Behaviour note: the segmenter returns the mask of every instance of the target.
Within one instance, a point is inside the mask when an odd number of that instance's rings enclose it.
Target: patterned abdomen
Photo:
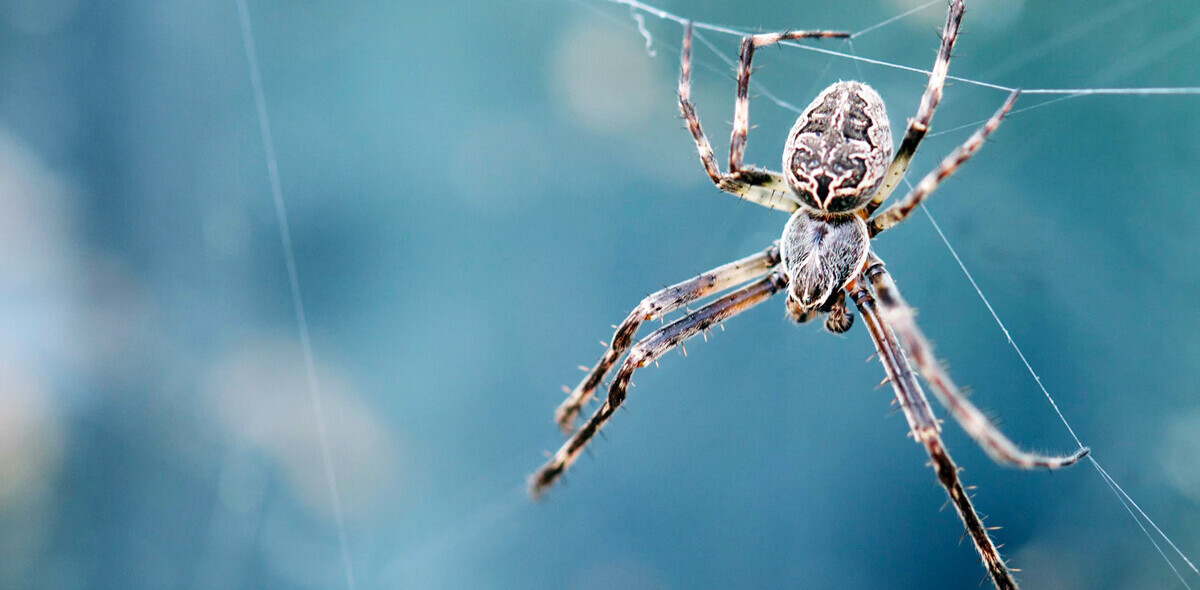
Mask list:
[[[859,82],[845,81],[830,85],[802,113],[789,133],[783,155],[782,167],[790,188],[804,205],[814,210],[831,213],[850,212],[866,204],[880,185],[892,156],[892,138],[884,104],[878,94],[868,86]]]

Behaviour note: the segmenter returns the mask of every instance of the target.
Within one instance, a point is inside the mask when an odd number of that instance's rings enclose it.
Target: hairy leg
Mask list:
[[[663,289],[644,298],[617,328],[610,345],[596,364],[556,410],[555,419],[564,432],[572,432],[574,419],[588,401],[607,373],[630,345],[642,322],[656,319],[691,302],[725,290],[761,276],[780,262],[779,246],[773,245],[762,252],[722,266]]]
[[[691,52],[692,26],[690,22],[685,25],[681,53],[681,66],[678,93],[679,108],[692,135],[706,173],[719,189],[762,206],[791,213],[799,207],[781,174],[768,170],[743,167],[741,163],[748,131],[748,92],[750,59],[756,43],[765,44],[776,43],[785,39],[820,37],[845,37],[849,34],[816,31],[747,36],[742,45],[742,60],[738,72],[738,96],[735,108],[735,122],[731,139],[730,166],[728,173],[721,172],[710,143],[705,134],[690,98]]]
[[[982,147],[986,139],[999,125],[1001,121],[1011,108],[1019,95],[1019,91],[1014,91],[989,120],[941,162],[934,170],[929,173],[902,199],[889,207],[868,221],[868,232],[872,237],[905,220],[914,209],[946,179]]]
[[[605,401],[586,424],[569,439],[530,479],[530,493],[536,498],[545,492],[566,470],[624,401],[632,374],[638,369],[644,367],[687,339],[766,300],[787,286],[787,277],[780,272],[775,271],[767,276],[708,304],[680,319],[651,333],[635,345],[614,378]]]
[[[743,37],[740,48],[740,57],[737,72],[737,89],[729,158],[729,173],[733,174],[743,171],[743,162],[749,127],[749,83],[752,70],[751,65],[754,52],[757,48],[773,45],[784,41],[811,38],[848,38],[849,34],[845,32],[821,31],[786,31],[788,32],[760,34]]]
[[[964,9],[963,0],[951,0],[945,27],[942,34],[942,42],[933,66],[927,87],[922,97],[916,116],[909,121],[904,137],[886,174],[883,182],[870,203],[865,207],[865,212],[868,216],[880,207],[896,187],[905,174],[916,150],[928,131],[933,116],[942,94],[954,45],[957,38]]]
[[[958,469],[946,449],[940,435],[938,423],[894,334],[880,316],[874,298],[861,280],[847,287],[874,343],[877,353],[907,420],[913,437],[926,449],[939,482],[945,489],[997,590],[1017,590],[1017,585],[958,477]]]
[[[913,311],[903,300],[891,277],[884,268],[882,261],[872,254],[863,276],[873,287],[886,322],[896,333],[939,400],[962,427],[995,461],[1026,469],[1042,468],[1055,469],[1072,465],[1087,455],[1089,450],[1083,447],[1071,455],[1051,456],[1025,451],[1019,448],[990,421],[957,387],[936,359],[930,344],[916,325]]]

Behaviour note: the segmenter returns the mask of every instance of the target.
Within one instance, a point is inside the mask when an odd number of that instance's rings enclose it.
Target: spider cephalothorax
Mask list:
[[[754,49],[794,39],[848,37],[847,32],[805,31],[751,35],[742,39],[728,171],[722,172],[690,99],[692,25],[685,23],[678,97],[680,110],[694,139],[705,172],[719,189],[756,204],[791,214],[778,244],[647,296],[618,327],[606,352],[557,410],[556,419],[564,431],[572,431],[575,418],[625,352],[629,351],[609,385],[607,397],[593,415],[531,478],[531,493],[538,496],[559,479],[625,400],[632,375],[684,341],[786,290],[788,315],[800,322],[825,313],[828,330],[841,333],[851,327],[847,298],[859,311],[915,440],[924,446],[932,465],[998,590],[1015,590],[1016,584],[971,502],[940,437],[940,427],[906,357],[905,348],[941,402],[970,436],[997,461],[1023,468],[1055,469],[1075,463],[1088,453],[1086,448],[1064,456],[1047,456],[1021,450],[963,395],[938,363],[880,258],[872,251],[869,240],[904,220],[942,181],[979,149],[1017,99],[1014,92],[996,113],[898,202],[876,212],[900,181],[929,126],[941,94],[964,7],[963,0],[951,0],[940,49],[915,118],[911,119],[895,156],[884,105],[876,92],[859,82],[839,82],[826,89],[801,113],[784,146],[782,173],[743,165],[749,122],[749,86]],[[633,343],[639,325],[683,307],[687,314]],[[688,305],[724,291],[719,297],[694,310]]]
[[[867,204],[881,184],[892,155],[892,138],[885,108],[881,98],[872,88],[859,82],[843,81],[829,86],[802,112],[790,132],[783,151],[783,171],[789,188],[805,207],[824,213],[842,213],[856,210]]]
[[[833,332],[844,332],[850,328],[852,317],[844,311],[844,298],[837,297],[863,266],[870,248],[866,223],[857,214],[821,215],[802,209],[793,214],[784,229],[780,244],[782,266],[789,279],[788,302],[788,314],[798,322],[808,321],[819,311],[836,313],[826,325]]]

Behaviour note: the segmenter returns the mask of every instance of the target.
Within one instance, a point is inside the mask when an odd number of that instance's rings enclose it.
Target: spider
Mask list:
[[[926,133],[941,96],[964,9],[963,0],[951,0],[938,54],[919,107],[894,155],[888,119],[880,95],[864,83],[844,80],[827,87],[806,107],[790,131],[783,150],[782,173],[742,165],[748,131],[748,90],[754,50],[787,40],[848,37],[847,32],[797,31],[746,36],[741,43],[728,172],[722,173],[690,99],[692,24],[684,23],[678,103],[707,175],[720,190],[766,207],[791,213],[780,239],[760,253],[732,262],[647,296],[617,328],[607,351],[556,411],[556,420],[567,434],[594,391],[623,354],[629,352],[609,385],[608,396],[594,414],[530,479],[531,494],[537,498],[556,482],[623,402],[632,374],[680,343],[785,291],[787,316],[799,323],[824,315],[824,328],[837,334],[850,330],[854,317],[847,307],[847,296],[859,310],[914,439],[924,446],[940,484],[944,487],[997,589],[1018,587],[958,478],[958,469],[942,442],[939,425],[909,363],[910,357],[938,399],[968,434],[997,462],[1025,469],[1056,469],[1076,463],[1090,452],[1085,447],[1065,456],[1047,456],[1021,450],[970,402],[943,370],[881,259],[871,250],[870,239],[901,222],[942,182],[981,147],[1016,101],[1019,92],[1013,92],[989,120],[896,203],[875,214],[905,174],[912,157]],[[631,346],[640,325],[697,300],[741,286],[658,329]]]

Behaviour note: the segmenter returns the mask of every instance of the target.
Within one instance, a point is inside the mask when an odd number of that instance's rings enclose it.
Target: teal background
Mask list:
[[[647,16],[651,56],[627,9],[597,0],[421,3],[249,0],[357,585],[361,588],[974,588],[985,574],[917,446],[894,411],[862,326],[841,337],[785,321],[780,299],[728,322],[726,329],[638,374],[627,405],[562,486],[537,505],[524,496],[524,479],[561,441],[550,414],[621,318],[649,291],[758,250],[780,235],[786,217],[716,192],[704,175],[674,106],[680,27]],[[234,2],[9,0],[0,2],[0,559],[0,588],[345,588],[345,581]],[[1011,116],[979,155],[932,197],[930,208],[1085,444],[1187,555],[1200,556],[1200,204],[1200,96],[1081,96]],[[1024,88],[1200,86],[1200,15],[1194,2],[990,2],[970,2],[951,75]],[[1026,589],[1180,588],[1181,584],[1089,464],[1053,474],[999,468],[950,421],[945,438]],[[1019,443],[1031,449],[1068,452],[1074,443],[921,213],[876,243],[951,372]],[[925,88],[921,74],[789,48],[759,52],[757,81],[800,107],[830,82],[861,78],[883,95],[897,136]],[[742,29],[829,28],[859,31],[913,7],[906,0],[750,3],[717,1],[663,3],[674,13]],[[857,55],[919,68],[931,66],[945,9],[940,3],[854,40]],[[709,49],[698,47],[694,99],[720,159],[724,160],[734,93],[731,70]],[[780,144],[796,115],[760,95],[752,103],[748,161],[778,168]],[[982,121],[1004,100],[1004,91],[951,82],[933,132]],[[970,126],[927,139],[912,166],[914,181],[971,133]],[[736,38],[706,33],[727,57],[736,54]],[[1023,96],[1018,109],[1054,98]]]

